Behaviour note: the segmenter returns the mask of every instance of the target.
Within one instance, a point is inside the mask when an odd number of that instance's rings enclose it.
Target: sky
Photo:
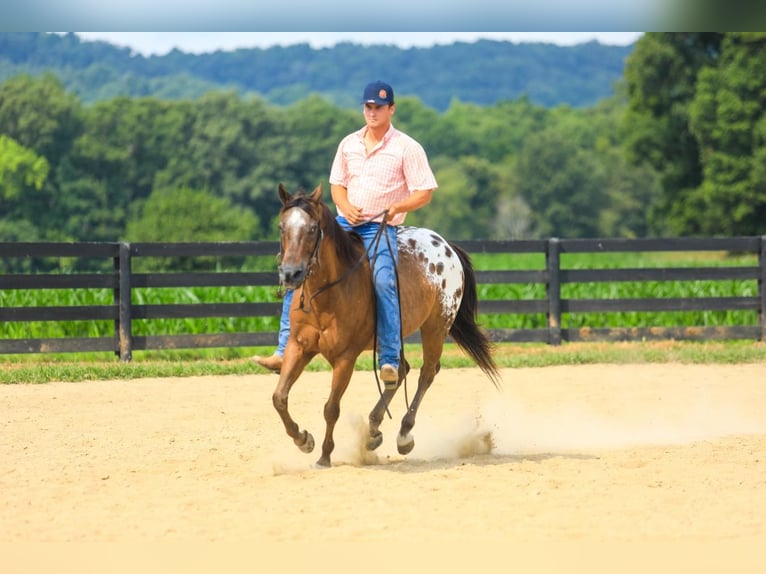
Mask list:
[[[282,46],[307,43],[314,48],[330,47],[340,42],[347,41],[365,45],[378,44],[395,45],[403,48],[416,47],[428,47],[439,44],[450,44],[457,41],[471,42],[481,39],[492,39],[516,42],[546,42],[564,46],[569,46],[593,40],[612,45],[627,45],[639,38],[643,32],[75,32],[83,40],[102,40],[121,47],[127,47],[143,55],[163,55],[176,48],[184,52],[197,54],[219,50],[233,50],[239,48],[266,48],[278,45]]]

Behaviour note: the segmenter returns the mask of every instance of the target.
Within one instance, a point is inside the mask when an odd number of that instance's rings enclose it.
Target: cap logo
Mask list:
[[[385,89],[380,89],[379,94],[378,94],[380,99],[385,100],[387,99],[387,93]]]

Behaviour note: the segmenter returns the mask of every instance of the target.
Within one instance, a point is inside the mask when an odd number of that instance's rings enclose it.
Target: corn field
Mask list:
[[[756,296],[758,292],[757,280],[727,280],[723,281],[688,281],[562,284],[561,296],[565,299],[584,299],[710,297]],[[757,325],[758,317],[754,311],[719,311],[691,312],[638,312],[564,314],[562,328],[643,327]],[[615,253],[609,254],[569,254],[562,256],[562,269],[644,268],[699,266],[755,266],[757,262],[754,256],[732,256],[722,253]],[[263,302],[279,301],[275,287],[175,288],[153,288],[133,289],[133,304],[173,304]],[[274,317],[133,320],[133,335],[221,333],[277,331],[279,319]],[[113,292],[109,289],[48,290],[3,290],[0,285],[0,306],[7,307],[113,305]],[[41,322],[7,322],[0,325],[0,338],[91,337],[109,336],[115,330],[113,321],[73,321]],[[516,270],[545,268],[544,256],[536,254],[478,254],[471,256],[476,270]],[[479,284],[479,300],[546,299],[545,284]],[[546,327],[545,314],[481,315],[478,320],[484,327],[508,329]]]

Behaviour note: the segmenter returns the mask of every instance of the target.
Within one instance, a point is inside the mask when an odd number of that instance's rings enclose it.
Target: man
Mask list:
[[[375,289],[377,302],[377,334],[380,369],[380,379],[388,386],[397,385],[402,343],[401,338],[401,326],[395,268],[398,258],[396,250],[396,228],[404,222],[406,214],[428,204],[437,185],[423,147],[413,138],[393,127],[391,120],[395,112],[394,91],[387,83],[376,81],[365,86],[362,102],[365,126],[345,137],[339,144],[330,172],[331,195],[337,211],[337,221],[345,229],[354,229],[362,238],[373,263]],[[280,326],[279,346],[271,357],[254,357],[255,361],[265,368],[278,372],[282,365],[282,358],[289,333],[289,311],[293,291],[288,291],[285,295]],[[371,253],[370,246],[385,218],[387,236],[380,239],[376,253]],[[389,251],[388,245],[393,247],[394,254]]]

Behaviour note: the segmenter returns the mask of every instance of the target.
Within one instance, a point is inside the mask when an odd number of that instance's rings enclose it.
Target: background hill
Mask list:
[[[30,33],[0,33],[0,82],[24,72],[33,76],[52,71],[67,89],[87,104],[120,96],[154,96],[165,99],[195,99],[212,90],[230,89],[241,95],[257,93],[272,104],[289,105],[316,93],[339,107],[355,107],[358,103],[356,95],[367,81],[380,78],[390,81],[400,96],[416,96],[427,106],[440,111],[446,110],[454,100],[485,106],[526,96],[533,103],[547,107],[564,104],[580,108],[590,106],[614,94],[615,83],[622,78],[625,61],[635,46],[612,46],[593,42],[566,47],[542,43],[519,43],[485,40],[469,43],[460,42],[426,48],[402,48],[386,45],[370,46],[342,43],[330,48],[315,49],[306,44],[192,54],[176,50],[161,56],[144,56],[105,42],[84,41],[73,34]]]

